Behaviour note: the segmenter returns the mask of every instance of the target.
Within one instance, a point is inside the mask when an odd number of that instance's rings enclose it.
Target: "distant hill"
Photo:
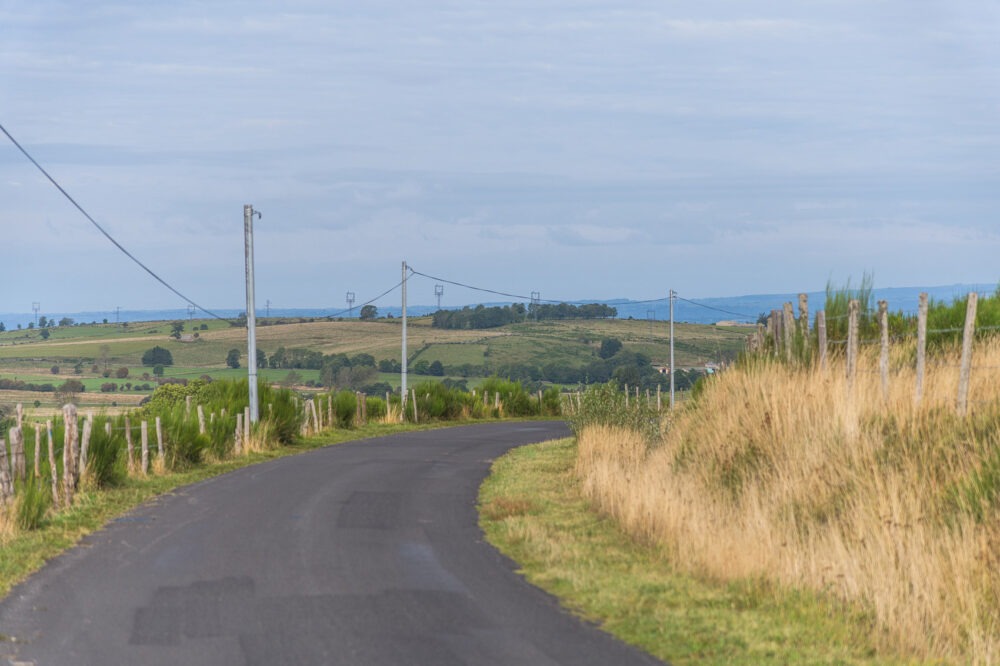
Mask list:
[[[797,293],[786,293],[704,298],[677,301],[675,308],[675,321],[706,324],[721,321],[754,323],[759,314],[782,308],[783,303],[789,301],[797,303]],[[957,297],[964,297],[970,290],[989,295],[997,289],[996,284],[956,284],[947,286],[886,288],[874,290],[875,298],[887,300],[891,311],[916,312],[919,292],[927,292],[933,299],[949,301]],[[604,300],[584,299],[569,302],[579,304],[596,302],[609,304],[617,309],[619,318],[663,321],[669,318],[669,307],[665,295],[662,300],[652,302],[617,299]],[[187,309],[166,309],[162,310],[123,310],[116,315],[120,321],[186,320],[189,316]],[[342,308],[270,308],[271,317],[324,317],[336,314],[347,317]],[[77,323],[116,321],[115,312],[86,311],[82,312],[69,312],[41,313],[50,318],[70,317]],[[35,320],[33,313],[0,313],[0,320],[9,329],[26,326]],[[437,308],[430,305],[408,305],[407,311],[410,316],[432,314]],[[825,296],[824,292],[809,292],[810,311],[822,309]],[[401,316],[400,305],[378,305],[379,315]],[[240,309],[214,309],[221,317],[236,317],[244,310]],[[487,305],[508,305],[511,301],[483,303]],[[360,303],[350,315],[357,317],[360,311]],[[256,314],[262,318],[266,311],[261,307]],[[449,306],[449,310],[465,306]]]

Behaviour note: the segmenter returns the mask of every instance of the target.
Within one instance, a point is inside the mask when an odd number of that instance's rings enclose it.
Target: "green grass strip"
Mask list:
[[[869,635],[864,615],[825,600],[814,594],[784,589],[756,580],[729,583],[702,580],[677,572],[657,547],[635,543],[609,520],[595,513],[582,496],[573,469],[576,452],[575,440],[568,439],[517,448],[494,463],[492,473],[480,490],[480,523],[490,543],[517,562],[528,581],[558,597],[566,608],[623,640],[675,665],[694,664],[896,664],[917,662],[879,652],[862,637]]]

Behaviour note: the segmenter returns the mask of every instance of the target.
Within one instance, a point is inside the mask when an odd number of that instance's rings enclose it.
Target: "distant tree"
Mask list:
[[[153,375],[157,377],[163,377],[165,370],[164,365],[158,364],[153,367]]]
[[[267,357],[265,352],[260,349],[256,349],[257,363],[257,368],[267,368]]]
[[[0,322],[0,332],[2,332],[6,331],[6,328],[4,323],[2,322]]]
[[[430,365],[428,369],[428,373],[432,376],[444,376],[444,369],[443,365],[440,360],[434,360]]]
[[[51,374],[58,375],[60,372],[60,367],[57,365],[53,365],[50,369]]]
[[[233,348],[228,351],[226,359],[227,366],[234,369],[238,369],[240,366],[240,352],[238,348]]]
[[[159,346],[155,346],[143,353],[142,360],[143,366],[155,366],[159,365],[166,366],[173,365],[172,355],[169,350]]]
[[[46,328],[48,323],[48,320],[46,316],[43,315],[39,317],[38,322],[38,327],[41,328]],[[30,323],[29,326],[30,328]]]
[[[47,340],[50,336],[50,332],[46,329],[42,329],[40,335],[43,340]]]
[[[113,382],[106,383],[101,383],[100,391],[105,393],[112,392],[116,392],[118,388],[117,383]]]
[[[621,341],[615,338],[607,338],[602,341],[599,353],[599,356],[603,359],[608,359],[612,357],[622,349],[623,345]]]
[[[377,307],[373,305],[369,304],[363,306],[360,311],[360,319],[367,321],[373,320],[377,318]]]
[[[107,318],[103,318],[102,323],[104,324],[108,324],[108,320]]]
[[[27,330],[28,328],[30,330],[35,328],[35,323],[33,322],[28,322],[27,326]],[[19,330],[21,327],[21,326],[19,323],[18,326]]]
[[[60,327],[65,326],[71,326],[75,324],[74,319],[68,317],[64,317],[60,319],[58,324]]]
[[[174,321],[171,325],[171,337],[179,340],[184,329],[184,321]]]
[[[75,379],[69,379],[58,388],[58,392],[65,394],[70,394],[84,392],[85,388],[84,384],[80,381]]]
[[[115,376],[120,379],[126,379],[129,375],[129,369],[126,367],[121,367],[116,371]]]
[[[429,374],[430,364],[427,360],[422,359],[413,364],[413,373],[419,375],[425,375]]]

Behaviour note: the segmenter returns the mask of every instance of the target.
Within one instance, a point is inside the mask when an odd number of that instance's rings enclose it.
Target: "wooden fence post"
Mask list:
[[[826,323],[825,310],[821,310],[816,312],[816,327],[818,344],[819,366],[821,370],[826,370],[827,352],[827,328]]]
[[[927,318],[928,314],[928,293],[919,294],[918,315],[916,373],[915,404],[918,405],[922,402],[924,380],[926,369]]]
[[[0,438],[0,506],[5,506],[13,497],[13,486],[7,449],[7,442]]]
[[[808,339],[809,333],[809,319],[808,296],[805,292],[798,295],[799,325],[799,329],[804,339]]]
[[[415,390],[411,387],[410,392],[413,409],[413,414],[415,423],[419,421],[418,414],[418,408],[416,399]]]
[[[92,433],[92,425],[91,414],[84,418],[80,450],[79,465],[79,470],[81,475],[85,475],[87,471],[87,466],[90,440]]]
[[[849,301],[847,352],[847,372],[848,388],[850,392],[853,388],[857,367],[858,353],[858,326],[859,302],[855,298]]]
[[[185,398],[185,402],[186,414],[189,416],[191,412],[192,400],[192,396],[188,394]]]
[[[148,423],[146,420],[142,420],[140,425],[141,439],[141,471],[143,476],[148,475],[149,463],[149,448]]]
[[[236,455],[237,454],[241,453],[243,441],[243,414],[238,412],[236,416],[235,437],[235,442],[234,447]]]
[[[657,391],[656,402],[657,412],[661,412],[662,409],[661,387],[658,383],[657,387]]]
[[[772,310],[768,321],[771,335],[773,340],[774,350],[775,357],[780,354],[781,344],[781,318],[778,310]],[[673,372],[673,368],[671,368],[671,372]]]
[[[16,417],[16,428],[23,428],[23,403],[17,403],[15,407]]]
[[[23,431],[21,426],[16,426],[11,428],[8,434],[10,441],[11,473],[12,478],[23,481],[26,477],[26,463],[25,459]]]
[[[959,415],[965,416],[968,411],[968,399],[971,370],[971,363],[975,330],[975,321],[977,308],[978,296],[977,292],[970,292],[968,296],[966,316],[963,334],[962,352],[958,392],[957,409]]]
[[[886,300],[880,300],[878,303],[878,314],[880,330],[880,355],[879,366],[883,401],[888,403],[889,397],[889,346],[888,323],[888,305]]]
[[[39,423],[34,423],[35,439],[34,464],[34,474],[35,478],[40,478],[41,446],[41,429]]]
[[[164,448],[162,426],[161,419],[158,415],[155,420],[155,424],[157,439],[158,455],[158,459],[162,461],[164,456]]]
[[[130,418],[125,416],[124,421],[126,446],[127,466],[127,472],[129,475],[133,474],[135,470],[134,461],[134,449],[132,440],[131,425]]]
[[[58,478],[58,465],[55,457],[53,431],[53,425],[51,420],[46,420],[48,452],[48,456],[50,467],[50,472],[52,492],[53,503],[54,507],[59,505]]]
[[[791,302],[786,302],[783,306],[783,320],[782,324],[783,332],[783,340],[786,361],[791,362],[793,359],[793,353],[795,326],[793,314],[793,307]]]
[[[197,404],[197,413],[199,425],[199,433],[203,435],[206,434],[206,423],[204,411],[202,404]]]
[[[77,459],[77,451],[78,431],[76,406],[70,403],[63,407],[64,419],[63,478],[65,507],[72,506],[76,482],[75,464]]]

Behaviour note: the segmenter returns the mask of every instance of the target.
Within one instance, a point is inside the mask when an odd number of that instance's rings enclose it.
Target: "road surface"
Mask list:
[[[477,425],[398,435],[339,445],[248,467],[174,492],[123,517],[53,561],[0,602],[0,662],[50,665],[207,665],[342,664],[382,666],[406,664],[637,665],[660,663],[561,610],[554,599],[514,574],[514,565],[482,540],[475,509],[477,490],[492,460],[514,446],[568,435],[565,425],[551,421]]]

